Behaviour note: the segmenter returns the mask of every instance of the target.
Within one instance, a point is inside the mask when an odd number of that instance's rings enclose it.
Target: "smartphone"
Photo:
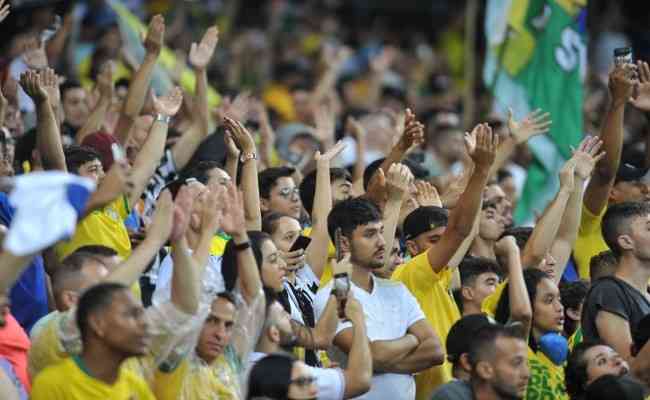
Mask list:
[[[621,47],[614,49],[614,62],[617,67],[624,64],[630,64],[633,62],[632,53],[632,47]]]
[[[341,228],[337,228],[335,232],[335,247],[336,253],[335,257],[337,262],[341,261],[343,257],[341,250],[341,237],[342,233]]]
[[[292,252],[296,251],[301,249],[304,250],[308,247],[311,241],[310,237],[304,236],[299,236],[292,246],[289,251]]]

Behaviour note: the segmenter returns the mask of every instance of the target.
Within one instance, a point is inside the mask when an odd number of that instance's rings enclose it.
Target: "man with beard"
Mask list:
[[[499,400],[522,399],[525,395],[530,374],[527,355],[527,346],[522,329],[518,325],[514,325],[505,327],[497,324],[490,324],[481,329],[476,335],[470,346],[468,357],[471,365],[471,374],[470,381],[474,400]]]
[[[328,230],[332,241],[340,231],[340,252],[348,256],[352,265],[349,280],[350,293],[362,304],[366,318],[366,327],[372,355],[374,371],[371,390],[359,399],[415,399],[415,383],[412,375],[443,362],[444,356],[439,340],[414,297],[402,283],[389,281],[375,277],[372,272],[383,267],[386,251],[381,214],[373,203],[365,199],[357,198],[341,202],[334,206],[328,217]],[[334,344],[349,356],[353,345],[353,331],[351,322],[342,322],[337,327]],[[322,315],[334,285],[330,283],[319,291],[314,301],[314,307],[318,318]]]
[[[325,400],[338,400],[347,399],[364,394],[370,389],[370,382],[372,374],[372,359],[366,333],[365,318],[360,304],[355,298],[349,298],[346,304],[345,315],[352,323],[354,332],[347,367],[344,371],[338,368],[321,368],[307,367],[316,380],[318,399]],[[257,351],[249,356],[250,367],[268,354],[275,353],[282,351],[290,352],[296,342],[296,336],[293,332],[289,314],[282,307],[272,295],[267,292],[267,315],[265,324],[257,346]]]
[[[56,365],[49,367],[36,377],[31,395],[33,400],[48,399],[75,399],[102,398],[121,399],[136,398],[140,400],[155,399],[145,381],[131,371],[121,368],[125,360],[130,357],[145,355],[150,342],[149,328],[143,307],[133,296],[127,286],[116,283],[103,283],[89,289],[80,298],[77,311],[77,320],[83,343],[83,351],[80,355],[68,358]]]

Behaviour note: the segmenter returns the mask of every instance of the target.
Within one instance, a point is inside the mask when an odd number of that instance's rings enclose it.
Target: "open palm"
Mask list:
[[[218,40],[218,36],[219,32],[216,26],[208,29],[199,44],[192,43],[190,51],[189,58],[191,65],[199,69],[205,69],[214,53]]]
[[[511,135],[514,137],[518,144],[527,142],[531,137],[548,132],[552,123],[550,119],[550,115],[548,112],[544,113],[541,109],[537,109],[527,115],[520,121],[515,120],[513,114],[511,107],[509,110],[508,127]]]
[[[177,86],[168,93],[167,95],[160,97],[153,95],[154,108],[158,113],[169,116],[173,116],[179,111],[182,104],[183,94],[181,88]]]
[[[647,62],[642,61],[638,61],[637,66],[638,67],[639,81],[637,88],[637,97],[630,99],[630,103],[637,108],[645,112],[650,112],[650,68]]]

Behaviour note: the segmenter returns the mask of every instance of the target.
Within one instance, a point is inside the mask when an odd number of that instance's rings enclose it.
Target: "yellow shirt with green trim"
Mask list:
[[[241,362],[232,346],[227,346],[223,354],[216,359],[210,366],[193,353],[186,357],[176,366],[172,366],[168,368],[162,367],[155,371],[153,387],[157,400],[190,400],[205,399],[240,400],[239,374],[242,368]]]
[[[603,217],[608,207],[604,207],[600,214],[594,215],[583,205],[580,225],[578,235],[573,248],[573,254],[580,278],[589,280],[590,276],[590,264],[591,258],[601,252],[609,249],[602,236],[601,227]]]
[[[88,245],[101,245],[114,249],[122,259],[128,258],[131,253],[131,242],[124,221],[128,216],[130,212],[130,208],[126,197],[122,196],[100,210],[93,211],[78,223],[75,234],[68,240],[60,242],[54,248],[57,259],[60,261],[81,247]]]
[[[226,234],[219,233],[214,236],[211,243],[210,255],[217,256],[222,256],[225,250],[226,245],[230,238]]]
[[[434,272],[429,262],[426,252],[413,258],[409,262],[398,267],[390,279],[403,283],[417,300],[428,321],[436,332],[443,347],[445,346],[447,336],[451,327],[461,316],[458,308],[450,292],[450,285],[453,274],[449,267],[445,267],[438,273]],[[443,365],[433,367],[416,375],[417,400],[428,400],[436,388],[452,380],[451,364],[446,359]]]
[[[132,372],[123,367],[120,370],[117,381],[112,386],[94,378],[84,371],[74,359],[68,358],[58,364],[48,367],[35,378],[31,395],[31,400],[75,400],[98,399],[125,400],[156,400],[145,381]]]
[[[568,400],[569,398],[566,392],[565,383],[564,367],[556,365],[550,360],[540,351],[535,352],[528,346],[528,357],[530,373],[526,394],[524,400]]]

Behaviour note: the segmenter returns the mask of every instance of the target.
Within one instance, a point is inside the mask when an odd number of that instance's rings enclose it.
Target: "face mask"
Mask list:
[[[566,361],[568,354],[568,343],[566,338],[560,334],[553,332],[549,332],[541,337],[539,341],[539,349],[556,365],[562,365]]]

